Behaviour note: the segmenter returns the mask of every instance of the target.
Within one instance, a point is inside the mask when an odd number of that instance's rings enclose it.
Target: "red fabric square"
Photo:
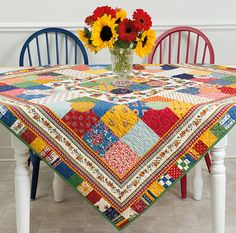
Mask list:
[[[231,94],[233,95],[236,94],[236,88],[228,87],[227,86],[223,87],[217,89],[221,90],[222,93]]]
[[[21,94],[26,90],[22,88],[17,88],[15,89],[3,92],[5,94],[12,96],[16,96]]]
[[[206,144],[204,144],[200,139],[194,146],[193,148],[195,151],[201,155],[205,153],[207,151],[208,147]]]
[[[118,141],[112,145],[106,154],[105,153],[104,159],[109,166],[113,169],[114,169],[117,174],[121,177],[123,177],[130,169],[133,166],[139,161],[139,157],[130,149],[130,147],[121,141]]]
[[[98,202],[101,198],[101,196],[94,190],[92,190],[86,197],[90,202],[94,204]]]
[[[37,136],[31,131],[29,129],[25,129],[27,130],[25,131],[21,134],[21,137],[26,143],[31,144],[31,142],[33,142]]]
[[[192,81],[196,81],[206,83],[208,83],[212,81],[217,80],[216,78],[204,77],[200,77],[202,78],[194,78],[190,80]]]
[[[73,131],[81,137],[89,131],[93,126],[93,125],[97,123],[99,119],[97,115],[90,109],[89,111],[85,112],[79,112],[73,109],[69,111],[62,119]]]
[[[90,69],[88,65],[86,65],[80,64],[82,65],[77,65],[77,66],[70,68],[74,70],[85,71]]]
[[[138,213],[141,213],[146,207],[147,205],[140,199],[136,201],[136,202],[130,207]]]
[[[165,109],[158,110],[150,109],[147,111],[146,111],[144,115],[141,119],[155,132],[161,137],[179,120],[178,116],[168,108],[163,108]]]
[[[172,178],[176,180],[177,179],[183,174],[182,170],[181,170],[175,165],[173,166],[172,166],[170,170],[169,169],[167,173],[172,177]]]

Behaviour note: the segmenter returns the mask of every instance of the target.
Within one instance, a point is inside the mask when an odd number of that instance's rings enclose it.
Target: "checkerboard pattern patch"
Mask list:
[[[164,174],[163,176],[158,179],[158,183],[166,189],[167,188],[174,182],[174,179],[168,174]]]

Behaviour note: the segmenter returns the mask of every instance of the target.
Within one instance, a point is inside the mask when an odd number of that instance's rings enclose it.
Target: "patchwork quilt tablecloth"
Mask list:
[[[195,65],[134,65],[134,74],[128,78],[132,82],[130,86],[121,88],[113,86],[114,77],[109,66],[65,65],[67,66],[41,67],[10,71],[0,74],[0,120],[6,127],[34,151],[53,169],[81,194],[92,205],[119,230],[123,229],[129,223],[144,212],[149,207],[171,186],[194,166],[233,126],[236,120],[236,68],[213,65],[209,66]]]

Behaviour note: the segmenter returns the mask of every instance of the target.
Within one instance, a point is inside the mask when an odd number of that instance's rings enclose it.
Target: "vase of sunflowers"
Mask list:
[[[133,59],[133,50],[130,48],[122,48],[115,46],[111,49],[110,48],[111,58],[111,64],[112,70],[116,77],[119,77],[120,82],[121,80],[120,84],[119,83],[115,81],[115,83],[122,85],[122,82],[124,86],[127,81],[128,83],[127,76],[132,73]]]
[[[87,48],[96,53],[105,48],[109,48],[111,55],[111,63],[113,72],[118,79],[118,85],[127,85],[131,83],[127,78],[132,72],[133,56],[133,52],[137,55],[142,58],[146,56],[151,52],[155,42],[156,36],[155,31],[151,29],[152,23],[151,18],[148,13],[141,9],[137,9],[133,12],[132,19],[127,18],[127,15],[125,10],[118,8],[112,8],[108,6],[102,6],[96,8],[92,14],[85,19],[85,23],[89,26],[78,32],[79,37]]]

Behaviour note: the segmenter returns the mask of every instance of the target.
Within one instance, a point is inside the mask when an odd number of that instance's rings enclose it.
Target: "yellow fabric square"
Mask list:
[[[227,87],[236,88],[236,84],[230,84],[232,85],[227,85]]]
[[[83,181],[77,188],[84,196],[87,196],[93,189],[87,182]]]
[[[71,104],[71,107],[79,112],[86,112],[90,110],[90,109],[94,107],[95,103],[91,102],[75,102]]]
[[[56,81],[55,80],[45,79],[41,79],[39,80],[34,80],[35,83],[42,84],[46,84],[52,82]]]
[[[174,101],[170,102],[170,103],[168,107],[169,108],[180,118],[181,118],[191,109],[193,105],[192,104],[179,101]]]
[[[36,153],[40,153],[47,145],[43,140],[37,137],[34,141],[30,144],[33,149]]]
[[[209,147],[214,143],[215,143],[218,138],[209,130],[205,131],[199,138],[199,140],[200,140]]]
[[[136,123],[138,120],[138,116],[131,110],[126,106],[122,105],[117,105],[109,110],[101,119],[113,132],[116,136],[121,137],[125,135]]]
[[[202,76],[208,75],[212,73],[211,71],[201,70],[194,69],[189,72],[188,73],[188,74],[197,75],[204,75]]]
[[[98,74],[102,74],[109,71],[102,69],[104,70],[86,70],[86,73],[95,74],[100,75]]]
[[[151,190],[149,191],[157,197],[165,190],[164,187],[162,187],[159,183],[155,181],[156,182],[154,182],[146,189]]]

